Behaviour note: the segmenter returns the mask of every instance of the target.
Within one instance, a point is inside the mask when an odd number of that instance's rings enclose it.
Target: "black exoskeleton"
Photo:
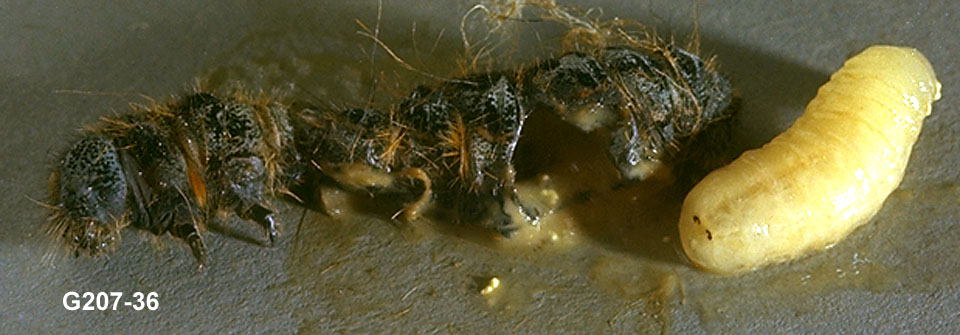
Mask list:
[[[121,229],[129,225],[158,234],[168,233],[185,241],[202,267],[206,251],[202,236],[205,224],[218,212],[225,211],[264,227],[272,244],[278,233],[269,198],[280,193],[307,200],[318,179],[347,189],[407,194],[405,207],[398,213],[408,220],[417,219],[432,202],[507,235],[517,227],[515,221],[535,222],[540,214],[520,202],[515,185],[514,155],[526,120],[535,108],[546,108],[584,131],[607,131],[610,139],[607,151],[624,179],[645,179],[685,141],[713,123],[731,117],[731,84],[698,56],[669,44],[647,48],[624,46],[597,48],[589,52],[571,52],[519,70],[475,74],[416,89],[393,107],[382,110],[367,108],[336,110],[303,103],[284,104],[275,98],[237,94],[225,98],[198,92],[166,105],[154,106],[112,119],[86,134],[65,153],[51,180],[54,234],[66,241],[75,254],[99,255],[115,249]]]

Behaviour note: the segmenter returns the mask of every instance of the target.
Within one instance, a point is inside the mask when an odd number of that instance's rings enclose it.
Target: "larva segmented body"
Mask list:
[[[608,151],[625,179],[643,179],[688,138],[733,112],[730,83],[694,53],[658,42],[643,46],[598,47],[590,52],[571,52],[520,70],[476,74],[420,88],[389,109],[334,110],[299,102],[290,105],[270,97],[250,97],[241,93],[226,97],[197,92],[166,105],[151,107],[115,118],[87,133],[66,152],[51,179],[52,234],[63,240],[75,254],[101,255],[116,248],[120,230],[129,225],[160,235],[168,233],[185,241],[202,267],[206,248],[200,233],[216,212],[226,211],[263,226],[272,242],[278,234],[268,196],[284,193],[309,202],[320,184],[331,183],[347,189],[402,195],[408,202],[401,212],[407,220],[416,219],[434,199],[463,216],[481,218],[481,223],[506,235],[515,228],[510,211],[519,208],[521,216],[534,221],[538,213],[519,202],[515,187],[514,153],[526,120],[535,109],[552,109],[562,118],[586,131],[603,128],[611,133]]]
[[[847,61],[818,92],[801,117],[787,130],[759,149],[748,151],[732,163],[711,173],[692,189],[683,203],[679,226],[683,248],[691,261],[704,269],[722,273],[735,273],[794,258],[807,252],[834,244],[853,230],[869,221],[878,211],[886,198],[900,183],[912,148],[917,139],[923,120],[931,112],[931,104],[939,98],[940,87],[930,63],[916,49],[888,46],[873,46]]]

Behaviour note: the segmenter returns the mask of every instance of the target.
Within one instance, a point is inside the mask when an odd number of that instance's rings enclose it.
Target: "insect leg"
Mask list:
[[[224,165],[223,177],[225,197],[227,205],[231,207],[240,218],[253,221],[262,226],[269,236],[271,246],[275,243],[278,233],[273,215],[274,213],[270,206],[264,198],[264,193],[266,178],[266,172],[264,162],[258,157],[253,156],[249,157],[238,157],[230,158]]]
[[[160,188],[155,189],[155,197],[148,207],[149,218],[148,222],[141,222],[139,226],[158,235],[168,232],[173,236],[183,240],[189,247],[200,268],[204,266],[207,250],[202,238],[199,227],[206,218],[193,199],[193,195],[184,194],[185,183],[180,186],[173,184],[159,184]]]
[[[419,168],[406,168],[399,173],[400,176],[418,180],[423,184],[424,189],[420,196],[417,200],[406,205],[402,211],[405,221],[411,221],[417,219],[425,207],[429,204],[432,197],[431,180],[425,171]]]
[[[187,222],[177,224],[175,223],[169,230],[172,236],[182,239],[188,244],[191,249],[192,254],[195,258],[200,269],[203,269],[205,262],[207,252],[207,248],[197,227],[195,224]],[[176,219],[171,215],[170,220]]]

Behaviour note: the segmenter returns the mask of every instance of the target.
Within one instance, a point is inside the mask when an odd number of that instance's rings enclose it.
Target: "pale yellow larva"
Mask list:
[[[750,270],[765,265],[785,261],[834,244],[875,215],[886,198],[900,183],[912,148],[919,134],[923,120],[931,112],[931,104],[940,97],[940,85],[929,62],[921,53],[911,47],[873,46],[850,59],[822,86],[801,117],[787,130],[759,149],[748,151],[732,163],[709,174],[690,191],[683,204],[679,224],[680,239],[687,256],[698,267],[713,272],[731,274]]]

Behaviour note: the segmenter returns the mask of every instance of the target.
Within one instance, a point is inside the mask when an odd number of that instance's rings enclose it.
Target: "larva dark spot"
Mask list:
[[[700,225],[701,223],[701,221],[698,216],[693,216],[693,219],[694,223]]]
[[[712,232],[711,234],[710,230],[705,230],[707,237],[708,240],[712,240]]]

